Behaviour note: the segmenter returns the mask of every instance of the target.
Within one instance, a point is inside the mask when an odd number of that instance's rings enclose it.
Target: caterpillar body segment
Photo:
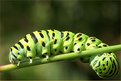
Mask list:
[[[94,49],[98,48],[98,46],[102,41],[95,37],[90,37],[87,39],[87,43],[86,41],[85,46],[86,50],[90,49]]]
[[[86,48],[85,45],[86,47],[85,43],[86,43],[88,38],[90,37],[85,34],[81,33],[77,33],[74,37],[74,49],[73,47],[74,52],[80,52],[86,50]],[[84,57],[86,58],[80,58],[81,61],[87,63],[85,62],[90,62],[88,61],[89,57]]]
[[[61,51],[63,52],[61,53],[68,53],[73,51],[73,47],[74,35],[76,35],[72,32],[68,31],[63,31],[65,32],[62,32],[64,36],[62,37],[63,39],[63,47]]]
[[[50,43],[50,49],[51,47],[50,51],[51,55],[55,55],[59,54],[63,44],[61,43],[63,43],[61,35],[61,32],[57,30],[46,30],[48,31],[48,35],[50,40],[51,45]]]
[[[86,35],[81,33],[77,33],[74,37],[74,52],[79,52],[85,50],[86,50],[85,45],[86,42],[89,37],[89,36]]]
[[[36,41],[34,42],[36,42],[35,46],[36,48],[36,50],[37,54],[36,52],[37,57],[48,57],[50,54],[50,48],[49,39],[48,35],[47,35],[45,30],[40,30],[42,31],[37,31],[33,32],[35,36]]]

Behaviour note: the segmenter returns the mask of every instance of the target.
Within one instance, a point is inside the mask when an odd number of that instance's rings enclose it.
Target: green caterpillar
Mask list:
[[[9,59],[10,62],[18,65],[19,66],[21,61],[23,61],[29,58],[30,59],[30,63],[32,63],[32,60],[37,57],[49,59],[50,56],[54,56],[60,54],[68,53],[73,52],[80,52],[84,50],[100,48],[105,47],[109,46],[108,45],[104,43],[102,43],[102,41],[94,37],[90,37],[85,34],[81,33],[78,33],[76,34],[72,32],[68,31],[63,31],[61,32],[57,30],[42,30],[40,31],[35,31],[30,34],[28,34],[17,43],[13,46],[10,48]],[[96,72],[98,76],[102,78],[106,78],[114,76],[118,73],[119,69],[119,64],[116,57],[114,53],[110,52],[110,53],[99,54],[95,56],[81,58],[80,57],[81,61],[90,63],[90,65],[95,72]]]

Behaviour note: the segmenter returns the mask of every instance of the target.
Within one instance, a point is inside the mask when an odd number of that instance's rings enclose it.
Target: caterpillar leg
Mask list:
[[[48,60],[49,60],[49,55],[42,55],[42,57]],[[40,56],[40,58],[41,58],[41,57]]]
[[[35,52],[33,51],[27,51],[27,56],[29,59],[29,63],[30,65],[33,61],[33,58],[35,58]]]
[[[21,61],[19,60],[17,64],[17,66],[19,66]]]
[[[49,56],[47,55],[46,54],[46,59],[49,60]]]
[[[29,63],[30,65],[33,61],[32,57],[29,57],[29,61],[30,59]]]

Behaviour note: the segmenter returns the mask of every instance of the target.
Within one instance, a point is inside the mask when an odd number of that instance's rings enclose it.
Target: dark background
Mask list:
[[[89,0],[83,1],[85,0],[24,0],[0,0],[0,65],[7,64],[9,63],[8,57],[9,47],[10,47],[16,43],[19,39],[25,36],[25,34],[30,33],[36,30],[40,30],[45,29],[43,30],[52,29],[57,29],[61,31],[64,30],[68,30],[76,33],[78,32],[82,32],[90,36],[94,36],[100,39],[104,42],[110,45],[113,45],[121,43],[120,38],[121,40],[120,25],[120,19],[121,21],[120,12],[120,1],[118,0]],[[0,73],[1,79],[10,80],[88,80],[101,79],[96,74],[90,67],[89,64],[84,63],[76,61],[65,61],[63,62],[50,63],[48,64],[40,65],[32,67],[24,68],[17,70],[9,71],[11,72]],[[116,52],[117,55],[121,66],[121,54],[120,52]],[[112,78],[117,80],[121,79],[120,76],[121,72],[119,72],[119,73],[116,77]]]

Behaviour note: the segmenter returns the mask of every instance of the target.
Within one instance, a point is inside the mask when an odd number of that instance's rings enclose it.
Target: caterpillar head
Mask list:
[[[9,60],[10,62],[15,64],[16,63],[21,62],[19,61],[23,58],[22,57],[19,52],[16,46],[14,46],[10,48],[9,56]]]
[[[110,52],[111,53],[106,53],[95,55],[97,56],[92,56],[90,59],[90,65],[95,72],[96,72],[99,77],[104,78],[109,78],[114,76],[118,73],[119,69],[119,64],[116,57],[114,53]],[[107,45],[103,43],[102,43],[98,46],[100,47],[104,47]]]
[[[17,53],[16,55],[17,51],[12,47],[10,49],[9,56],[9,60],[11,63],[15,63],[15,62],[17,59]]]

